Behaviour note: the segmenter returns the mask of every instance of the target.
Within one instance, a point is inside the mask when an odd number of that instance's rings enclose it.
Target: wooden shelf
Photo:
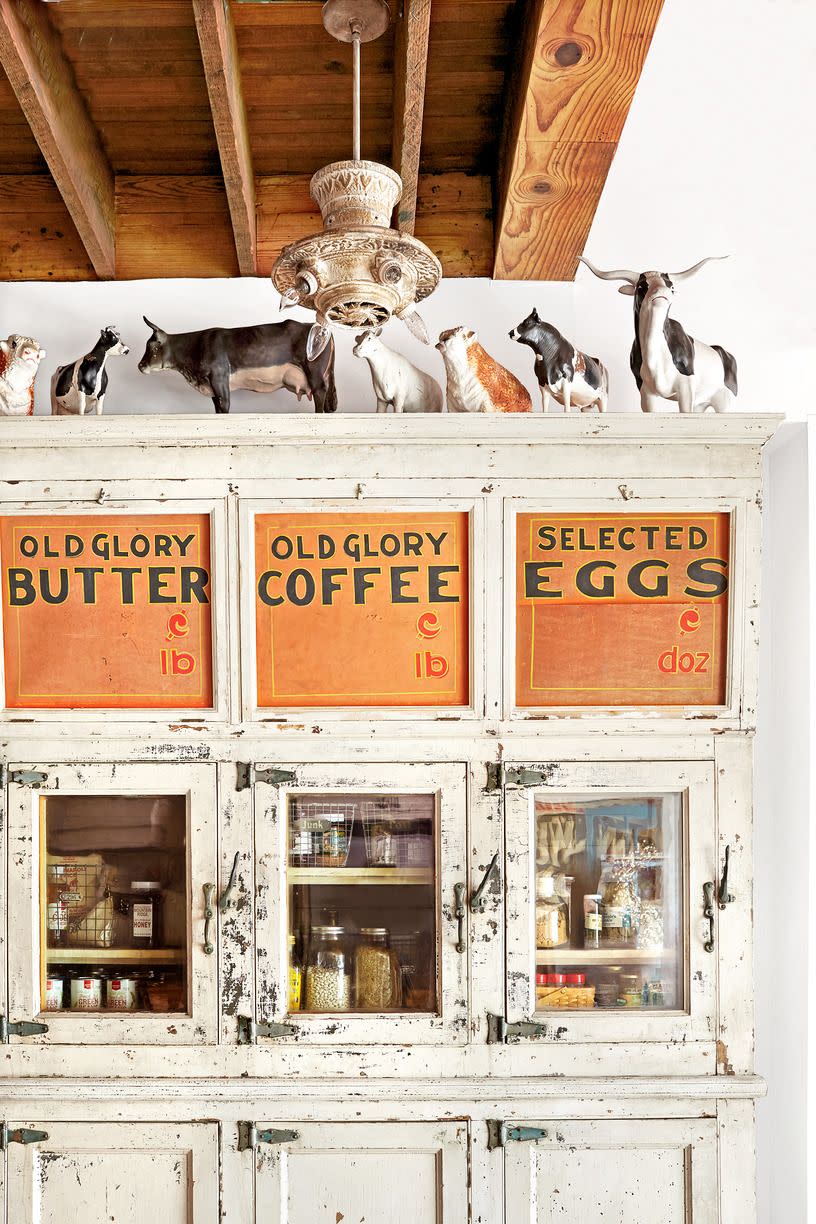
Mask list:
[[[434,881],[433,869],[429,867],[411,868],[359,867],[346,868],[290,867],[288,871],[289,884],[315,885],[432,885]]]
[[[51,964],[107,964],[111,963],[122,964],[156,964],[183,963],[186,958],[185,948],[146,949],[134,948],[46,948],[46,963]]]
[[[658,951],[634,948],[620,949],[595,948],[581,949],[566,947],[559,947],[551,949],[537,948],[536,959],[538,965],[573,964],[578,966],[588,964],[604,964],[609,965],[622,964],[666,963],[674,960],[674,952],[665,949]]]

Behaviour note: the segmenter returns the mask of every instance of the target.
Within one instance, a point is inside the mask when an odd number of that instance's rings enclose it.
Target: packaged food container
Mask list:
[[[598,948],[601,944],[602,919],[601,906],[601,893],[584,894],[583,902],[584,924],[584,948]]]
[[[318,1012],[350,1010],[351,992],[350,959],[346,945],[346,929],[339,925],[319,925],[311,927],[311,944],[306,967],[305,986],[305,1010]]]
[[[138,1010],[138,988],[136,978],[112,976],[106,980],[106,1008],[110,1011],[128,1012]]]
[[[606,1008],[612,1008],[618,1006],[619,992],[619,988],[617,983],[613,981],[604,981],[597,985],[595,991],[595,996],[599,1007]]]
[[[71,1010],[86,1011],[100,1010],[102,1006],[102,978],[98,976],[85,976],[78,975],[70,980],[70,1004]]]
[[[358,1010],[382,1010],[401,1007],[401,973],[397,956],[389,947],[389,934],[386,928],[365,927],[360,929],[361,941],[355,952],[354,967],[354,996]]]
[[[161,946],[161,907],[162,895],[160,882],[152,880],[131,881],[130,892],[117,894],[117,905],[119,912],[126,920],[120,936],[122,946],[138,948],[153,948]]]
[[[620,996],[624,1006],[629,1007],[643,1007],[643,983],[639,974],[620,974]]]
[[[568,944],[569,938],[568,905],[564,898],[555,893],[555,882],[551,874],[539,877],[537,886],[536,917],[536,947],[541,948],[550,948]]]
[[[64,979],[56,977],[50,977],[45,980],[42,1009],[46,1011],[54,1011],[63,1009],[63,1001]]]

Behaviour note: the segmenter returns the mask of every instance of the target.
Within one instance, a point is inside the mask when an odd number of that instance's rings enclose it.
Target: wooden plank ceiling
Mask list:
[[[351,48],[331,40],[322,27],[320,0],[142,0],[137,4],[96,0],[0,0],[0,121],[4,154],[0,184],[0,280],[267,275],[282,246],[320,228],[319,214],[309,196],[309,178],[321,165],[351,156]],[[446,275],[553,280],[573,279],[664,0],[391,0],[394,20],[385,37],[363,47],[363,156],[395,166],[406,186],[394,223],[423,240],[439,255]]]

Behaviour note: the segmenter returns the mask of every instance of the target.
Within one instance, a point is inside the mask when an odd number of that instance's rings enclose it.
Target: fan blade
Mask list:
[[[307,348],[306,353],[308,361],[314,360],[323,352],[330,340],[330,332],[328,327],[319,323],[315,323],[311,327],[307,341]]]

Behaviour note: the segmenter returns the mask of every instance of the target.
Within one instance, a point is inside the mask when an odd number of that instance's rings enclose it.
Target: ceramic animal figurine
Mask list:
[[[34,415],[34,383],[39,366],[46,353],[34,338],[18,334],[12,334],[5,340],[0,340],[0,415],[11,416]]]
[[[578,350],[552,325],[540,319],[535,307],[525,320],[509,332],[510,338],[529,346],[535,352],[535,370],[541,390],[543,411],[548,412],[551,399],[562,406],[567,413],[575,406],[583,412],[596,407],[600,413],[606,411],[608,400],[608,372],[600,360]]]
[[[492,358],[478,342],[476,333],[466,327],[460,326],[441,333],[436,347],[442,354],[447,376],[447,412],[511,413],[532,411],[532,401],[525,387],[512,373]]]
[[[581,260],[595,275],[604,280],[623,281],[618,292],[634,297],[635,338],[630,355],[630,365],[641,395],[641,407],[644,412],[660,411],[666,401],[676,402],[681,413],[699,412],[711,406],[718,414],[730,408],[737,393],[737,369],[735,357],[719,345],[710,346],[694,339],[687,334],[680,323],[669,317],[675,284],[692,277],[709,260],[726,257],[708,257],[680,273],[641,272],[625,269],[602,271],[585,258]]]
[[[126,355],[130,352],[114,326],[102,328],[99,339],[89,352],[72,363],[57,367],[51,379],[51,403],[52,415],[101,415],[108,383],[106,361],[109,356]]]
[[[240,389],[268,393],[284,388],[296,395],[299,401],[303,395],[314,402],[316,413],[335,412],[337,404],[334,370],[334,339],[312,361],[307,358],[307,344],[312,325],[291,320],[275,323],[233,328],[218,327],[194,332],[172,334],[164,331],[145,317],[145,323],[153,330],[138,368],[143,374],[171,370],[179,372],[196,391],[212,398],[216,413],[229,413],[231,391]]]
[[[377,412],[412,413],[438,413],[443,411],[443,391],[434,378],[420,370],[404,357],[385,346],[380,339],[381,329],[365,332],[358,336],[353,350],[354,355],[368,362],[377,403]]]

